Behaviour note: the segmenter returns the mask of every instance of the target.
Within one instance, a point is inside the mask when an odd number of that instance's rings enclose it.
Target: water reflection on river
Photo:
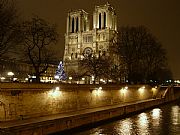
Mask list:
[[[174,104],[169,104],[161,107],[159,108],[155,108],[151,110],[132,116],[131,117],[119,120],[109,123],[102,125],[98,127],[76,133],[72,133],[75,135],[176,135],[180,134],[180,104],[176,103],[172,103]]]

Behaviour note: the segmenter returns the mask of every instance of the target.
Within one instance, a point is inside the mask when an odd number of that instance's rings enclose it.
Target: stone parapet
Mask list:
[[[0,116],[1,120],[0,125],[0,134],[30,135],[44,135],[69,129],[109,119],[116,117],[121,116],[140,111],[171,101],[175,100],[180,98],[180,87],[168,87],[157,89],[152,89],[148,86],[136,85],[127,86],[117,85],[79,85],[45,84],[6,84],[0,84]]]
[[[95,108],[99,107],[108,106],[130,102],[133,102],[152,98],[153,94],[150,87],[147,86],[141,91],[138,89],[144,86],[140,85],[133,85],[129,86],[123,85],[88,85],[66,84],[42,84],[20,83],[0,83],[0,121],[4,121],[24,119],[35,117],[50,115],[55,114],[68,112],[80,110],[84,109]],[[125,87],[128,87],[125,91]]]

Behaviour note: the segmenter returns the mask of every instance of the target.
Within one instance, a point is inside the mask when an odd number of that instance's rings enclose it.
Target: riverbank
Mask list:
[[[123,116],[133,113],[145,110],[158,105],[163,104],[165,99],[152,99],[150,100],[142,101],[134,103],[127,103],[123,105],[118,106],[118,105],[114,106],[104,107],[91,109],[87,109],[75,112],[73,112],[65,114],[53,115],[51,116],[41,117],[34,119],[30,119],[18,121],[4,122],[0,124],[1,128],[2,130],[3,128],[4,133],[12,133],[16,134],[21,135],[35,134],[40,135],[53,133],[81,126],[98,122],[116,117]]]
[[[32,118],[18,120],[10,121],[5,121],[0,123],[1,132],[7,134],[7,133],[11,134],[12,133],[16,135],[40,135],[49,134],[74,128],[89,124],[94,123],[105,120],[121,116],[126,115],[140,111],[159,105],[172,101],[176,99],[179,93],[176,90],[176,96],[174,96],[172,87],[168,90],[163,88],[163,96],[160,92],[161,98],[152,99],[148,99],[126,103],[113,105],[107,105],[102,107],[86,108],[80,110],[63,113],[59,114],[55,114],[51,115]],[[157,97],[158,93],[156,93]]]
[[[118,117],[104,121],[97,123],[91,124],[77,128],[69,130],[67,130],[63,132],[59,132],[52,135],[99,135],[97,134],[106,135],[139,135],[143,134],[154,135],[176,135],[180,133],[180,123],[179,119],[180,111],[179,113],[180,105],[180,101],[175,101],[168,103],[148,109],[140,112],[134,113],[120,117]]]

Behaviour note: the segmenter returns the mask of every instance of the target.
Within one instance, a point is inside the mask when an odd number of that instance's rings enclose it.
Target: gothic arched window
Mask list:
[[[104,28],[106,28],[106,13],[104,11]]]
[[[75,57],[76,59],[78,55],[78,54],[76,52]]]
[[[84,19],[84,31],[86,31],[86,21]]]
[[[101,29],[101,12],[99,15],[99,29]]]
[[[71,60],[73,57],[73,53],[71,53]]]
[[[79,21],[77,16],[76,21],[76,32],[78,32]]]
[[[71,17],[69,15],[69,19],[68,24],[69,22],[68,27],[68,32],[72,31],[70,29],[70,25]]]
[[[74,33],[74,17],[72,20],[72,33]]]

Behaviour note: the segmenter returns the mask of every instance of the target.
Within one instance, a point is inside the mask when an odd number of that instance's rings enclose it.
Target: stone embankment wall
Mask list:
[[[142,100],[149,99],[153,98],[156,94],[158,90],[154,89],[153,91],[149,86],[135,85],[131,86],[113,85],[91,85],[61,84],[32,84],[10,83],[0,83],[0,121],[17,120],[29,118],[49,115],[74,111],[91,108],[121,104],[129,102],[141,101]]]
[[[65,116],[61,117],[41,117],[29,119],[19,120],[15,120],[19,115],[14,115],[14,121],[0,121],[0,133],[3,134],[26,135],[45,135],[74,128],[93,123],[113,118],[119,116],[125,116],[125,115],[160,105],[180,98],[180,87],[162,87],[157,89],[146,86],[145,87],[136,85],[127,87],[125,86],[111,85],[107,86],[91,85],[53,85],[39,85],[35,84],[31,85],[27,84],[23,85],[19,84],[14,84],[10,85],[4,84],[0,87],[1,91],[1,106],[6,109],[6,116],[7,120],[12,120],[9,113],[11,109],[8,105],[14,101],[16,104],[13,109],[16,110],[16,114],[23,114],[19,111],[30,111],[36,108],[38,108],[35,110],[41,112],[45,115],[60,112]],[[70,107],[61,107],[64,109],[60,109],[60,106],[63,104],[67,105],[74,102],[76,102],[73,104],[74,108]],[[18,110],[19,100],[22,100],[21,104],[26,108]],[[50,106],[44,113],[40,107],[47,106],[47,103]],[[35,112],[27,113],[28,117],[34,117],[36,113]],[[57,102],[61,105],[57,106],[54,106],[50,103],[54,103]],[[27,107],[30,103],[37,106],[33,106]],[[50,109],[55,111],[49,113],[47,110]],[[50,101],[48,102],[42,102],[46,100]],[[29,96],[28,100],[24,99]],[[93,109],[86,109],[88,108],[95,108]],[[87,106],[83,105],[87,103]],[[68,113],[62,113],[67,111]],[[48,116],[54,116],[53,114]],[[15,99],[12,98],[13,95]]]

